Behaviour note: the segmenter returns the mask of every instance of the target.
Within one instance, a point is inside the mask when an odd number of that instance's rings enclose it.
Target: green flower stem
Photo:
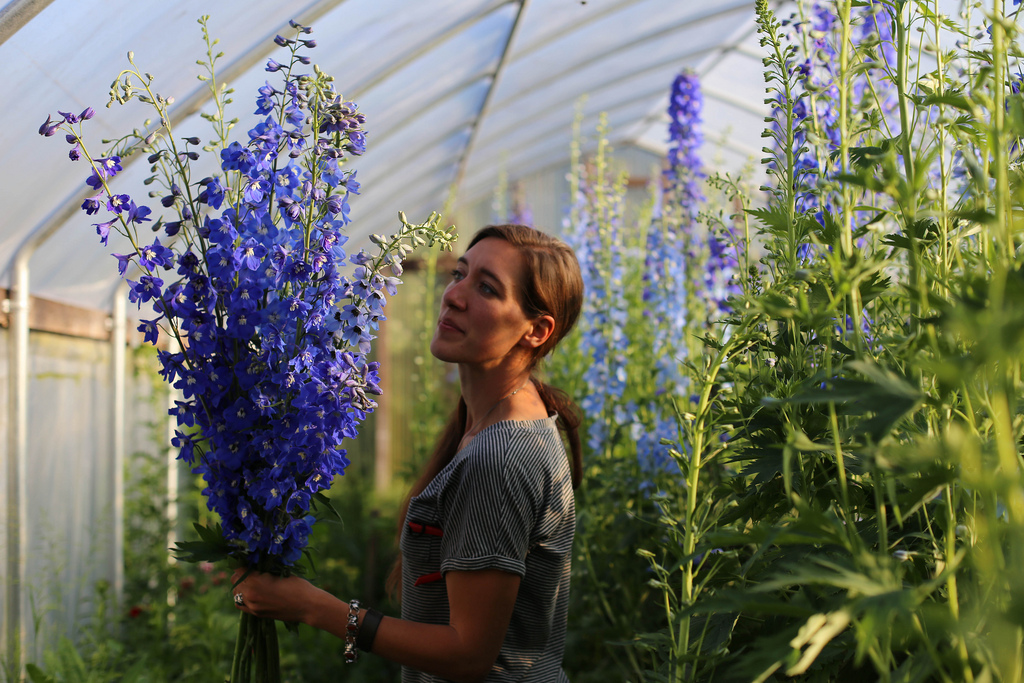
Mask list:
[[[241,678],[244,647],[247,639],[250,622],[250,616],[246,613],[240,613],[239,625],[236,637],[235,645],[230,676],[230,683],[238,683],[244,679]]]
[[[850,93],[852,77],[851,58],[851,49],[856,50],[852,45],[852,0],[842,0],[837,6],[841,27],[841,39],[839,53],[839,90],[840,98],[838,116],[838,123],[840,135],[840,150],[841,172],[846,173],[850,172],[850,149],[853,136],[850,123]],[[853,232],[854,228],[853,189],[849,183],[842,183],[841,187],[842,199],[842,227],[839,232],[840,244],[839,252],[848,260],[854,257]],[[863,306],[859,287],[855,282],[849,292],[847,304],[849,308],[848,312],[854,323],[852,332],[854,348],[858,353],[863,351],[864,341],[860,322],[863,315]]]
[[[885,505],[885,478],[879,469],[877,465],[873,465],[871,469],[872,488],[875,502],[877,519],[878,537],[878,547],[880,552],[887,553],[889,548],[888,531],[888,517]]]
[[[849,124],[850,108],[849,96],[850,84],[851,9],[851,0],[841,0],[836,4],[841,28],[838,83],[839,97],[838,124],[840,135],[840,152],[841,172],[845,173],[849,172],[850,128]],[[840,232],[840,241],[841,253],[848,258],[853,254],[852,232],[853,228],[852,189],[848,182],[841,185],[842,197],[843,228]]]
[[[279,644],[275,620],[257,617],[244,612],[240,614],[239,625],[233,656],[229,683],[281,683]]]
[[[908,39],[910,3],[897,3],[899,12],[893,23],[896,35],[896,54],[897,64],[896,83],[900,121],[900,151],[903,158],[905,188],[896,198],[902,213],[904,228],[909,238],[910,281],[918,291],[918,301],[913,304],[910,323],[912,332],[919,330],[919,317],[927,307],[927,284],[920,261],[920,247],[917,239],[909,234],[915,225],[917,214],[917,196],[915,162],[915,157],[912,145],[912,124],[910,118],[910,103],[907,90],[908,83],[909,51]]]
[[[830,401],[828,405],[831,430],[833,437],[833,450],[836,460],[836,464],[840,487],[841,502],[845,519],[848,524],[848,528],[852,528],[853,517],[850,502],[846,468],[842,448],[841,437],[835,403]],[[859,535],[850,533],[850,538],[859,540]]]
[[[266,619],[256,618],[254,626],[255,626],[256,637],[252,653],[252,657],[254,662],[255,683],[272,683],[269,678],[268,661],[268,649],[266,646]]]
[[[1003,0],[992,0],[992,66],[993,70],[992,83],[994,101],[991,113],[991,152],[995,183],[994,207],[996,218],[995,224],[999,232],[997,236],[1004,256],[1009,263],[1014,262],[1014,243],[1008,208],[1010,200],[1007,169],[1006,103],[1006,37],[1002,14]]]
[[[686,509],[683,522],[684,526],[683,557],[691,557],[695,551],[696,543],[696,513],[700,470],[703,465],[702,458],[707,432],[707,419],[710,413],[711,394],[718,373],[740,339],[744,338],[740,331],[736,331],[710,363],[701,391],[693,426],[688,436],[692,445],[691,458],[687,468]],[[687,608],[695,602],[694,577],[695,572],[692,560],[686,564],[683,576],[683,596],[682,604]],[[687,616],[682,621],[675,645],[677,653],[686,653],[689,648],[689,634],[690,620]]]
[[[771,56],[765,59],[765,66],[773,65],[777,73],[768,73],[765,78],[781,83],[783,100],[782,107],[785,122],[780,122],[784,136],[779,141],[786,155],[782,161],[782,173],[779,179],[784,186],[781,192],[785,207],[786,223],[786,265],[790,273],[796,270],[797,264],[795,162],[793,146],[797,121],[793,110],[795,94],[792,79],[789,56],[784,49],[778,34],[779,24],[766,0],[757,0],[755,6],[758,17],[759,31],[766,35],[762,40],[762,46],[769,48]]]
[[[945,506],[947,516],[944,534],[944,548],[945,562],[947,566],[954,562],[957,553],[956,546],[957,511],[961,509],[961,488],[947,485],[944,490]],[[950,571],[946,583],[948,604],[951,618],[956,622],[960,620],[959,595],[956,571]],[[955,637],[955,646],[960,660],[962,676],[969,683],[973,683],[974,679],[970,664],[970,660],[965,638],[959,635]]]
[[[602,255],[609,259],[618,251],[612,241],[611,223],[614,219],[613,208],[614,194],[609,197],[608,176],[608,155],[611,150],[607,136],[608,130],[607,114],[602,113],[599,120],[597,153],[594,162],[595,179],[594,187],[596,214],[593,218],[597,221],[598,231],[602,246]],[[606,427],[606,432],[610,437],[614,432],[616,427],[612,401],[606,401],[603,407],[601,418]],[[601,280],[611,283],[614,270],[610,262],[600,261]],[[603,330],[609,348],[614,348],[613,330],[611,326],[606,326]],[[613,451],[613,439],[609,438],[605,440],[604,458],[611,459]],[[606,318],[610,318],[611,298],[605,297],[608,308],[605,312]]]
[[[938,148],[939,178],[938,198],[939,202],[940,258],[940,271],[937,281],[940,287],[945,287],[949,281],[951,265],[948,246],[949,240],[949,216],[948,197],[949,183],[946,154],[946,145],[947,129],[943,123],[945,115],[945,106],[940,103],[938,107],[940,125],[935,128]],[[936,68],[936,93],[940,98],[944,96],[946,91],[945,60],[941,45],[941,25],[937,18],[940,12],[939,0],[934,0],[932,11],[935,18],[931,22],[934,33]]]
[[[942,666],[944,659],[938,652],[932,642],[926,629],[922,623],[919,614],[915,613],[912,616],[912,623],[920,641],[928,652],[932,661],[935,665],[935,672],[943,683],[954,683],[954,681],[947,673]],[[967,674],[963,680],[973,682],[973,677],[968,667]]]
[[[1020,457],[1016,446],[1017,436],[1013,424],[1014,411],[1010,408],[1012,402],[1009,396],[1011,388],[1008,381],[1004,380],[1005,384],[994,391],[990,401],[995,438],[995,443],[1001,470],[1013,485],[1007,487],[1006,504],[1011,524],[1016,528],[1020,528],[1024,521],[1024,493],[1019,485],[1021,480]],[[1024,559],[1016,556],[1015,561]],[[1023,549],[1017,547],[1018,554]]]

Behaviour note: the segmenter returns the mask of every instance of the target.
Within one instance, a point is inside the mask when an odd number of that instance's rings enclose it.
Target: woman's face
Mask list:
[[[518,300],[517,292],[523,268],[522,256],[517,249],[502,239],[490,237],[479,241],[460,258],[442,298],[438,322],[431,344],[431,352],[439,359],[446,362],[474,364],[486,367],[497,365],[515,349],[529,354],[532,345],[523,340],[534,330],[534,324],[528,319]]]

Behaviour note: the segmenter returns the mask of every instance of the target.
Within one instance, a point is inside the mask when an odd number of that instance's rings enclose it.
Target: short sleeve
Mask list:
[[[497,435],[501,432],[489,434],[481,433],[472,445],[472,452],[461,462],[443,499],[444,533],[441,543],[441,572],[497,569],[522,576],[526,573],[526,557],[530,549],[531,535],[542,504],[542,486],[537,473],[526,466],[531,445],[520,438],[511,444]]]

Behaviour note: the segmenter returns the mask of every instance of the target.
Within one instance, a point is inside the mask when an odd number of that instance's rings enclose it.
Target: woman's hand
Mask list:
[[[314,586],[306,580],[298,576],[282,577],[250,570],[246,577],[246,568],[237,568],[232,576],[232,594],[237,608],[258,617],[272,618],[283,621],[308,623],[318,607],[335,598],[324,591]],[[236,596],[241,595],[241,602]]]

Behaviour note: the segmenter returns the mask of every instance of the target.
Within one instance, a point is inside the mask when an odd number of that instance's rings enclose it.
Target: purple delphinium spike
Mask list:
[[[170,220],[156,222],[171,240],[146,244],[133,233],[153,212],[126,194],[108,192],[103,182],[122,170],[119,156],[97,158],[87,183],[100,192],[81,206],[89,216],[106,209],[112,220],[94,224],[104,244],[113,228],[139,246],[116,256],[120,275],[138,269],[129,282],[130,300],[156,309],[138,328],[148,342],[157,342],[159,326],[172,331],[184,341],[179,352],[160,351],[161,375],[185,397],[170,412],[180,428],[174,441],[182,457],[204,481],[207,506],[220,516],[224,537],[246,564],[279,570],[295,563],[308,541],[312,495],[327,487],[349,464],[341,442],[356,435],[360,424],[376,406],[372,397],[380,392],[379,365],[367,358],[388,297],[400,280],[379,270],[390,265],[397,272],[405,252],[352,258],[360,266],[355,277],[346,276],[343,228],[349,219],[348,198],[360,189],[353,172],[340,168],[347,156],[365,151],[364,118],[354,103],[342,100],[327,84],[316,98],[295,68],[309,60],[292,52],[292,69],[270,60],[268,68],[281,82],[259,88],[255,109],[266,117],[249,132],[244,144],[232,141],[220,154],[222,176],[183,182],[188,173],[168,178],[161,207]],[[38,131],[45,136],[93,117],[89,108],[80,115],[65,114],[56,123],[49,117]],[[286,40],[286,47],[315,48],[315,40]],[[166,148],[150,154],[150,163],[175,156]],[[190,148],[176,158],[186,166],[199,155]],[[186,138],[187,148],[199,145],[197,138]]]

